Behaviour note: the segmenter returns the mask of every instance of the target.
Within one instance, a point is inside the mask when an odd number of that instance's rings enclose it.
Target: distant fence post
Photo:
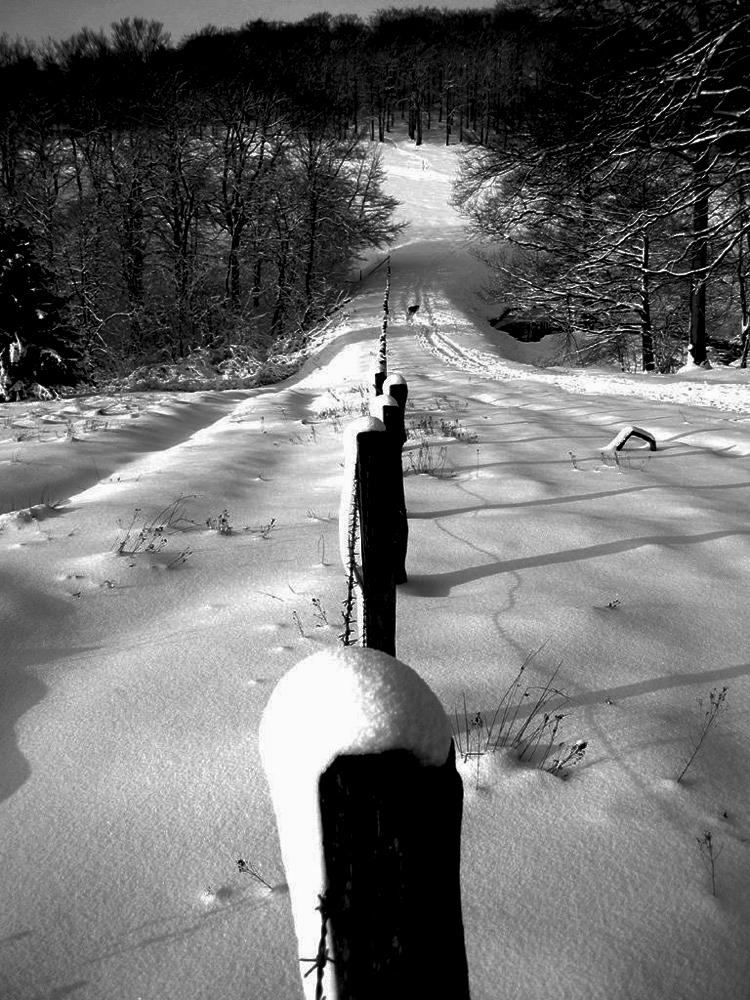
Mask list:
[[[404,416],[407,387],[402,375],[392,375],[385,381],[382,396],[375,397],[371,407],[372,415],[382,420],[386,431],[387,451],[383,474],[392,517],[394,576],[396,585],[408,582],[405,564],[408,545],[408,524],[405,498],[402,459],[402,449],[407,437],[404,424]],[[398,396],[404,401],[399,402]]]
[[[405,423],[405,414],[406,404],[408,397],[408,386],[405,378],[399,373],[394,373],[386,379],[382,392],[393,397],[401,411],[402,419]],[[403,438],[406,439],[405,433]]]
[[[315,653],[287,672],[272,693],[260,723],[260,750],[271,791],[297,935],[303,987],[308,1000],[412,1000],[416,998],[470,1000],[460,893],[460,850],[463,791],[448,720],[435,694],[411,668],[381,651],[356,647],[340,647]]]

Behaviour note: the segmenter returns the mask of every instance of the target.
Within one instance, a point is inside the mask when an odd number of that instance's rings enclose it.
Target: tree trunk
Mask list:
[[[694,192],[692,266],[690,305],[690,333],[689,354],[694,364],[701,365],[707,361],[706,344],[706,294],[708,258],[708,231],[710,199],[710,179],[709,174],[710,152],[706,148],[693,164],[693,186]]]
[[[648,232],[644,232],[642,239],[641,297],[641,305],[640,309],[641,323],[642,361],[643,371],[654,371],[655,367],[652,326],[650,306],[650,245]]]
[[[288,240],[284,240],[281,247],[281,251],[278,275],[278,286],[276,302],[271,323],[271,333],[274,339],[281,337],[283,331],[285,307],[285,300],[287,292],[286,282],[287,280],[286,276],[288,261],[289,245]]]
[[[740,243],[737,269],[740,300],[741,326],[741,347],[740,368],[747,368],[748,350],[750,343],[750,311],[747,292],[747,276],[744,270],[744,254],[741,241]]]
[[[312,284],[314,271],[317,234],[318,206],[318,192],[313,188],[310,197],[310,224],[304,284],[305,310],[303,324],[309,320],[312,307]],[[313,176],[312,183],[316,181]]]
[[[241,242],[241,234],[235,226],[231,231],[230,244],[227,265],[227,272],[225,284],[227,298],[233,311],[238,308],[240,298],[241,286],[239,251]]]
[[[738,248],[737,274],[740,299],[741,339],[741,345],[740,368],[747,368],[748,350],[750,346],[750,306],[748,302],[747,287],[747,275],[745,269],[745,263],[744,242],[740,240]],[[747,220],[746,210],[745,192],[740,179],[738,186],[738,197],[740,208],[740,224],[745,229]],[[746,238],[750,250],[750,231],[746,231]]]
[[[136,176],[133,180],[127,195],[124,207],[123,232],[124,267],[130,317],[131,343],[136,350],[140,350],[142,333],[141,324],[141,316],[143,304],[145,253],[143,239],[143,193],[141,180]]]
[[[253,269],[252,306],[257,311],[260,307],[261,286],[262,276],[262,259],[257,249]]]

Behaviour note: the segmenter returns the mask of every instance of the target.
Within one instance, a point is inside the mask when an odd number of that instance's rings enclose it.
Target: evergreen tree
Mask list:
[[[52,290],[53,276],[34,258],[32,241],[28,230],[0,219],[0,401],[14,401],[33,395],[47,396],[53,394],[55,386],[76,384],[84,379],[75,333],[68,324],[66,302]]]

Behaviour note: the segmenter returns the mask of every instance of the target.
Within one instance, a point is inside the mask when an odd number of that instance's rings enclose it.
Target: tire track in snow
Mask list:
[[[461,370],[498,381],[529,380],[550,384],[567,392],[589,395],[598,394],[637,397],[662,402],[709,406],[724,411],[745,414],[750,412],[750,394],[739,396],[736,385],[694,381],[664,382],[650,385],[640,380],[636,382],[625,375],[620,377],[588,370],[584,373],[547,371],[501,360],[496,355],[460,346],[451,338],[432,329],[417,332],[417,343],[424,349],[445,363]]]

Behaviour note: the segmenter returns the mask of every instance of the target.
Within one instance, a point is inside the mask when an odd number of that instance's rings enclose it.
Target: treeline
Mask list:
[[[75,331],[81,368],[97,375],[122,372],[138,364],[184,357],[199,347],[208,347],[218,357],[229,352],[262,356],[296,340],[336,302],[353,258],[372,247],[384,247],[398,231],[391,218],[395,203],[382,193],[382,168],[357,127],[338,128],[301,93],[297,103],[279,65],[276,86],[258,67],[274,55],[258,38],[257,60],[241,35],[206,35],[175,49],[156,22],[126,21],[114,25],[110,37],[85,31],[64,42],[37,47],[4,39],[0,47],[0,216],[4,245],[33,250],[39,273],[49,275],[54,295],[67,301],[68,313],[55,309],[61,330]],[[47,349],[48,373],[58,350],[51,345],[49,325],[34,322],[38,310],[25,310],[25,328],[0,317],[0,394],[13,399],[33,375],[28,369],[32,343]],[[70,382],[74,367],[61,357],[57,382]],[[217,42],[228,44],[233,54],[203,58]],[[14,268],[13,288],[25,271]]]
[[[77,332],[85,367],[94,372],[120,371],[141,362],[182,357],[201,345],[220,350],[267,352],[302,332],[332,306],[353,256],[369,248],[384,246],[395,234],[392,201],[383,195],[380,165],[367,140],[383,141],[397,123],[405,123],[415,143],[436,128],[445,142],[461,141],[470,129],[482,141],[507,126],[525,83],[521,64],[529,13],[498,10],[450,12],[426,9],[385,11],[365,22],[355,16],[316,15],[295,24],[254,21],[238,30],[207,29],[174,45],[158,22],[126,19],[113,25],[110,34],[85,30],[63,41],[36,44],[0,39],[0,214],[7,234],[16,226],[25,247],[31,242],[39,265],[54,277],[54,293],[69,303],[68,324]],[[23,352],[6,328],[0,358],[0,382],[11,383],[11,342],[16,360]]]
[[[484,255],[495,269],[494,293],[519,315],[567,333],[570,354],[591,360],[616,358],[624,369],[669,371],[689,360],[703,366],[712,340],[722,348],[721,360],[748,359],[748,274],[750,266],[750,13],[740,0],[614,0],[586,3],[544,0],[536,6],[525,73],[534,79],[509,130],[475,146],[464,158],[456,199],[486,244]]]
[[[746,151],[748,20],[738,0],[516,0],[485,10],[388,9],[369,19],[319,14],[296,23],[254,21],[235,31],[210,28],[174,44],[158,22],[125,19],[106,34],[85,30],[65,41],[36,44],[0,39],[0,219],[7,237],[16,229],[67,308],[85,366],[97,374],[195,350],[268,352],[308,329],[335,301],[352,258],[369,248],[385,246],[397,231],[370,140],[383,141],[398,124],[419,144],[429,132],[444,142],[469,144],[455,198],[484,242],[497,279],[494,293],[520,316],[541,317],[576,345],[607,352],[627,367],[668,370],[680,361],[687,333],[695,362],[705,361],[708,330],[740,335],[747,355],[750,204]],[[11,336],[0,319],[0,366],[8,367]]]

